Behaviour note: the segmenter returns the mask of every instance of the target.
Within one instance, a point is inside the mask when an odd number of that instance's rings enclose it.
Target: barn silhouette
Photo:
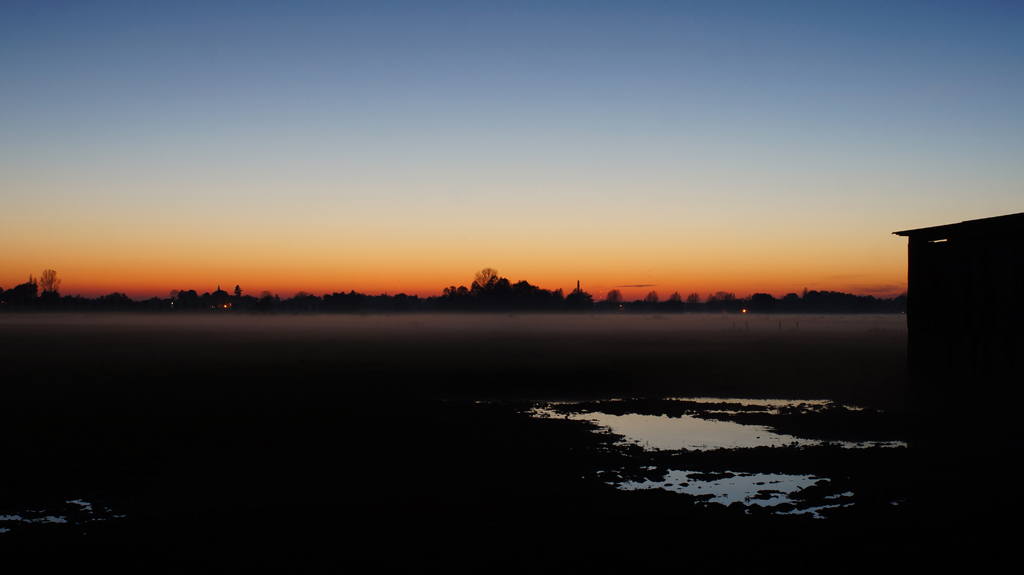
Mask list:
[[[1024,376],[1024,212],[939,226],[892,232],[908,238],[908,358],[910,382],[916,392],[948,396],[955,391],[1011,391],[1018,394]]]

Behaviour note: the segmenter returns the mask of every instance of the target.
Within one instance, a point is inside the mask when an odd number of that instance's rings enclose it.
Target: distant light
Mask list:
[[[747,313],[747,310],[745,309],[742,310],[743,313]]]

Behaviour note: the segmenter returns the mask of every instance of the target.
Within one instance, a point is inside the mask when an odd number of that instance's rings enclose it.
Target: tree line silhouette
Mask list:
[[[232,293],[220,289],[200,294],[195,290],[172,290],[167,298],[155,297],[138,301],[118,292],[94,298],[59,294],[60,280],[54,270],[46,269],[38,279],[30,275],[27,282],[6,290],[0,289],[0,310],[101,310],[226,313],[233,312],[278,313],[442,312],[554,312],[577,311],[639,313],[849,313],[905,313],[907,301],[906,293],[894,298],[878,298],[831,291],[809,291],[805,288],[802,294],[790,293],[780,299],[765,293],[757,293],[745,298],[737,298],[734,293],[719,291],[703,298],[696,292],[684,297],[676,291],[663,302],[656,291],[649,292],[645,298],[627,302],[618,289],[609,290],[604,300],[597,301],[579,286],[566,295],[562,289],[550,290],[533,285],[524,280],[513,283],[492,268],[485,268],[476,273],[470,287],[452,285],[443,289],[442,295],[423,298],[402,293],[394,295],[368,295],[353,291],[316,295],[301,291],[284,300],[278,295],[265,290],[257,296],[246,295],[237,284]]]

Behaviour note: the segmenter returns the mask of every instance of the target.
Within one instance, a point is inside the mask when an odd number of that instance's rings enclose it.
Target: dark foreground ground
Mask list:
[[[905,391],[905,325],[895,318],[744,318],[733,332],[734,318],[547,316],[242,316],[220,317],[0,315],[3,401],[0,405],[0,517],[38,511],[68,517],[68,524],[0,522],[0,552],[8,563],[93,565],[152,572],[239,567],[279,569],[424,567],[434,565],[485,570],[668,568],[733,571],[742,568],[821,570],[972,563],[983,564],[1011,555],[1020,538],[1019,437],[1006,399],[971,394],[923,407]],[[620,492],[597,477],[604,469],[656,469],[668,455],[611,447],[612,438],[573,420],[529,418],[524,414],[536,400],[687,396],[825,398],[885,409],[791,418],[790,429],[821,436],[884,435],[908,441],[907,449],[841,450],[837,448],[760,450],[687,456],[695,467],[818,473],[836,478],[859,494],[856,504],[828,519],[744,513],[744,508],[697,504],[690,496],[658,491]],[[91,503],[95,512],[84,516],[75,500]],[[641,404],[655,413],[666,403]]]

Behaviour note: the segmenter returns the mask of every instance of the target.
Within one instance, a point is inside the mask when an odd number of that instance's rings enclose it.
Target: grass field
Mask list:
[[[174,316],[169,315],[0,315],[0,351],[29,378],[40,380],[72,378],[86,369],[106,373],[144,375],[152,380],[218,373],[226,386],[246,385],[246,378],[282,385],[342,385],[354,392],[387,388],[412,393],[473,396],[630,395],[702,393],[727,396],[739,393],[770,397],[820,397],[857,396],[866,401],[883,399],[905,374],[905,322],[903,316],[788,316],[468,315]]]
[[[94,558],[152,571],[204,566],[314,567],[453,566],[525,569],[539,561],[562,567],[672,565],[718,568],[743,560],[729,551],[740,545],[749,559],[806,542],[801,559],[819,567],[848,565],[843,555],[868,546],[882,560],[912,563],[938,548],[967,519],[984,525],[999,513],[950,500],[953,468],[966,466],[992,486],[1011,486],[1006,444],[974,450],[942,433],[907,450],[845,455],[830,450],[709,454],[728,465],[813,466],[863,483],[864,493],[900,490],[911,499],[904,505],[865,506],[847,519],[819,521],[801,517],[751,517],[668,493],[618,491],[596,479],[598,471],[646,456],[615,451],[607,435],[592,433],[584,422],[526,417],[533,400],[708,396],[728,397],[823,398],[886,408],[888,426],[914,409],[906,388],[906,326],[903,316],[686,316],[514,315],[218,316],[0,314],[0,357],[5,373],[0,411],[0,515],[70,506],[67,501],[87,501],[111,510],[108,520],[69,524],[21,524],[0,535],[0,546],[9,556],[69,553],[70,562]],[[1007,535],[975,530],[963,540],[975,551],[1005,544]],[[931,540],[914,555],[895,541],[910,529]],[[1003,504],[1019,509],[1019,494]]]

